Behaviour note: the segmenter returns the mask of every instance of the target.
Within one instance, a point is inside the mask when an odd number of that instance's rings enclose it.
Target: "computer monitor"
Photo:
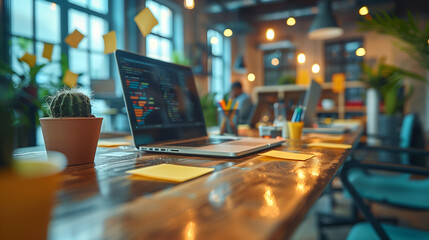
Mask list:
[[[320,84],[318,83],[314,80],[312,80],[310,85],[306,92],[303,105],[304,121],[304,126],[307,127],[313,127],[313,123],[316,122],[316,110],[318,103],[320,99],[322,90]]]

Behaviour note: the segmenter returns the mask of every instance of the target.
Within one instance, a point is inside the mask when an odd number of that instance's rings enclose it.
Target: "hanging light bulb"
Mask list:
[[[278,58],[274,58],[271,60],[271,64],[274,66],[280,65],[279,64],[279,59]]]
[[[306,59],[306,58],[305,54],[301,53],[297,56],[297,59],[298,63],[302,64],[305,63]]]
[[[192,9],[195,7],[195,4],[194,0],[184,0],[184,7],[191,10]]]
[[[363,16],[367,15],[369,12],[368,8],[366,7],[368,6],[364,6],[359,9],[359,14]]]
[[[366,53],[365,49],[363,48],[358,48],[356,51],[356,55],[360,57],[364,56]]]
[[[253,82],[256,78],[255,74],[251,73],[249,73],[248,76],[248,81]]]
[[[230,29],[225,29],[223,34],[224,34],[225,37],[231,37],[233,35],[233,31]]]
[[[275,36],[275,33],[273,29],[271,28],[269,28],[266,33],[266,38],[269,40],[273,40]]]
[[[320,70],[320,66],[317,64],[313,64],[312,68],[312,72],[316,74],[317,72],[318,74]]]
[[[214,36],[210,38],[210,43],[213,45],[217,44],[219,41],[220,40],[216,37]]]
[[[289,17],[286,22],[288,26],[292,26],[296,24],[296,22],[295,18],[291,17]]]

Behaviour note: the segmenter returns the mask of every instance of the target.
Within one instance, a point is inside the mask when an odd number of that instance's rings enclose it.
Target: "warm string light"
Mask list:
[[[306,59],[305,54],[301,53],[297,56],[297,59],[298,63],[302,64],[305,63]]]
[[[256,78],[255,74],[251,73],[249,73],[247,77],[248,79],[248,81],[253,82]]]
[[[266,38],[269,40],[273,40],[275,36],[275,33],[273,29],[271,28],[269,28],[266,32]]]
[[[368,6],[364,6],[359,9],[359,14],[363,16],[367,15],[369,12],[368,8],[366,7]]]
[[[233,31],[230,29],[225,29],[223,34],[224,34],[225,37],[231,37],[233,35]]]
[[[320,66],[317,64],[313,64],[312,68],[312,72],[316,74],[317,72],[318,74],[320,70]]]
[[[192,9],[195,7],[195,4],[194,0],[184,0],[184,7],[191,10]]]
[[[296,24],[296,22],[295,18],[291,17],[289,17],[286,22],[288,26],[292,26]]]
[[[363,48],[358,48],[356,51],[356,55],[360,57],[364,56],[366,53],[365,49]]]
[[[274,58],[271,60],[271,64],[274,66],[277,66],[279,63],[279,59],[278,58]]]

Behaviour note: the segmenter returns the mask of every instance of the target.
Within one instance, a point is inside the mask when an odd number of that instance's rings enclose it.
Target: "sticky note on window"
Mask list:
[[[67,70],[64,76],[63,81],[64,84],[71,88],[77,86],[77,80],[79,75],[72,72],[68,70]]]
[[[127,171],[128,173],[153,179],[164,180],[178,182],[182,182],[201,176],[210,172],[214,171],[214,168],[207,168],[199,167],[185,166],[170,164],[162,164],[153,166]]]
[[[112,31],[108,33],[104,35],[103,35],[105,51],[103,52],[106,54],[113,53],[116,49],[116,32],[114,31]]]
[[[346,144],[328,143],[319,142],[317,143],[311,143],[306,146],[311,147],[326,148],[343,149],[347,149],[352,148],[352,145]]]
[[[290,160],[295,160],[304,161],[314,156],[315,155],[308,154],[304,154],[288,152],[275,150],[272,150],[270,151],[259,155],[270,157],[283,159]]]
[[[77,48],[79,44],[84,37],[85,36],[76,29],[74,31],[65,38],[65,41],[70,47]]]
[[[54,47],[52,44],[44,43],[44,48],[42,56],[43,57],[49,60],[50,62],[51,60],[52,55],[53,51],[53,47]]]
[[[19,60],[26,63],[31,67],[34,67],[36,63],[36,58],[37,60],[36,56],[28,53],[25,53]]]
[[[155,18],[149,8],[145,8],[136,15],[134,19],[140,31],[145,38],[158,23],[157,19]]]
[[[332,91],[336,93],[341,93],[345,91],[345,87],[346,75],[343,73],[336,73],[332,75]]]

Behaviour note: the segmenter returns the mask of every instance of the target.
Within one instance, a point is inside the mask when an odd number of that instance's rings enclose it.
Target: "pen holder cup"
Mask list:
[[[232,135],[237,136],[238,134],[238,110],[228,110],[224,111],[220,111],[220,117],[221,115],[220,122],[220,135]]]
[[[288,122],[289,138],[292,139],[300,139],[301,137],[304,124],[303,122]]]

